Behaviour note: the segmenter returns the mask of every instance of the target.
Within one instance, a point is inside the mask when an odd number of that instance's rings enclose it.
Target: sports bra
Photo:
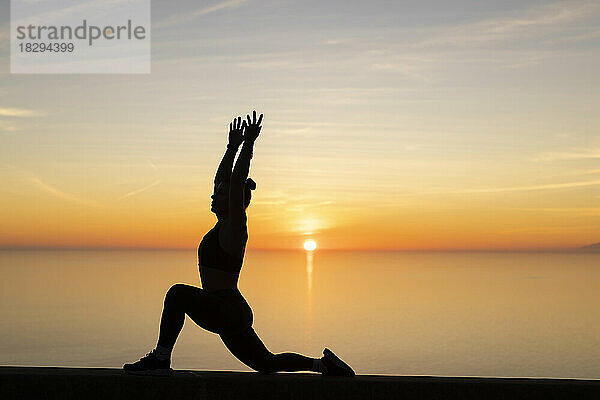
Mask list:
[[[227,252],[219,245],[219,232],[220,224],[217,224],[204,236],[198,248],[198,262],[199,266],[209,267],[233,274],[239,275],[243,261],[243,257],[238,257]]]

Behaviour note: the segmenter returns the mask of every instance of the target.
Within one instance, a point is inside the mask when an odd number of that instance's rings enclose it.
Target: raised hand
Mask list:
[[[234,118],[229,127],[229,133],[228,138],[230,146],[234,146],[236,148],[240,146],[244,139],[243,131],[245,122],[245,120],[243,125],[241,117],[236,117],[238,118]]]
[[[247,115],[247,120],[243,121],[244,135],[244,141],[253,143],[258,137],[262,128],[261,123],[263,118],[263,114],[261,114],[257,121],[257,114],[255,110],[253,112],[253,118],[251,119],[250,115]]]

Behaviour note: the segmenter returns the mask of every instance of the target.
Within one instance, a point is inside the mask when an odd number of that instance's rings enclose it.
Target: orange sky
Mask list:
[[[600,94],[590,89],[599,86],[600,55],[596,30],[600,6],[589,1],[523,2],[500,9],[494,1],[460,7],[440,2],[435,9],[417,2],[411,5],[347,3],[340,9],[300,6],[290,11],[285,5],[256,2],[254,13],[248,14],[249,2],[240,1],[217,6],[184,2],[177,11],[161,5],[153,8],[152,73],[139,75],[18,75],[8,73],[7,36],[0,36],[2,54],[0,74],[0,246],[194,248],[215,220],[209,209],[212,178],[226,144],[227,128],[231,117],[256,109],[265,113],[264,127],[256,145],[251,175],[258,184],[249,210],[250,248],[301,248],[305,238],[313,238],[322,249],[511,249],[576,247],[600,241]],[[248,18],[256,21],[248,33]]]
[[[314,198],[297,193],[276,201],[256,190],[253,203],[248,210],[250,235],[249,248],[300,248],[307,237],[316,240],[320,248],[375,249],[493,249],[516,248],[556,248],[576,246],[592,242],[596,231],[588,218],[599,210],[591,208],[554,209],[541,206],[516,207],[515,203],[555,202],[557,196],[549,196],[545,201],[537,191],[499,195],[495,193],[475,194],[435,194],[403,197],[396,196],[396,204],[375,193],[363,199],[336,197],[335,190],[328,192],[316,190]],[[210,183],[204,178],[205,193],[197,199],[183,199],[175,192],[133,197],[111,202],[85,202],[58,196],[47,191],[30,187],[28,192],[12,194],[13,202],[9,212],[5,212],[0,241],[4,246],[135,247],[187,248],[196,246],[215,220],[208,210],[208,200]]]

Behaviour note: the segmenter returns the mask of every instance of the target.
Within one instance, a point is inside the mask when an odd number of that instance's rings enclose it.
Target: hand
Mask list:
[[[238,148],[244,139],[243,132],[243,126],[242,122],[241,117],[236,117],[238,118],[234,118],[229,127],[229,133],[228,135],[229,145]],[[244,123],[245,125],[245,120]]]
[[[247,115],[247,122],[246,119],[243,123],[244,133],[244,140],[247,142],[253,143],[258,137],[262,127],[261,124],[263,118],[263,114],[261,114],[257,121],[257,114],[255,110],[253,112],[253,119],[251,119],[250,115]]]

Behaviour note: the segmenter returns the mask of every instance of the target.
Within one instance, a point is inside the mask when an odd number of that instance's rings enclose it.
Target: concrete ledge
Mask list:
[[[600,399],[600,380],[445,377],[411,376],[385,376],[363,375],[352,378],[323,377],[317,374],[292,374],[288,373],[263,375],[257,373],[231,372],[177,371],[170,377],[153,377],[129,375],[118,369],[38,367],[0,367],[0,399],[235,399],[404,399],[533,399]]]

